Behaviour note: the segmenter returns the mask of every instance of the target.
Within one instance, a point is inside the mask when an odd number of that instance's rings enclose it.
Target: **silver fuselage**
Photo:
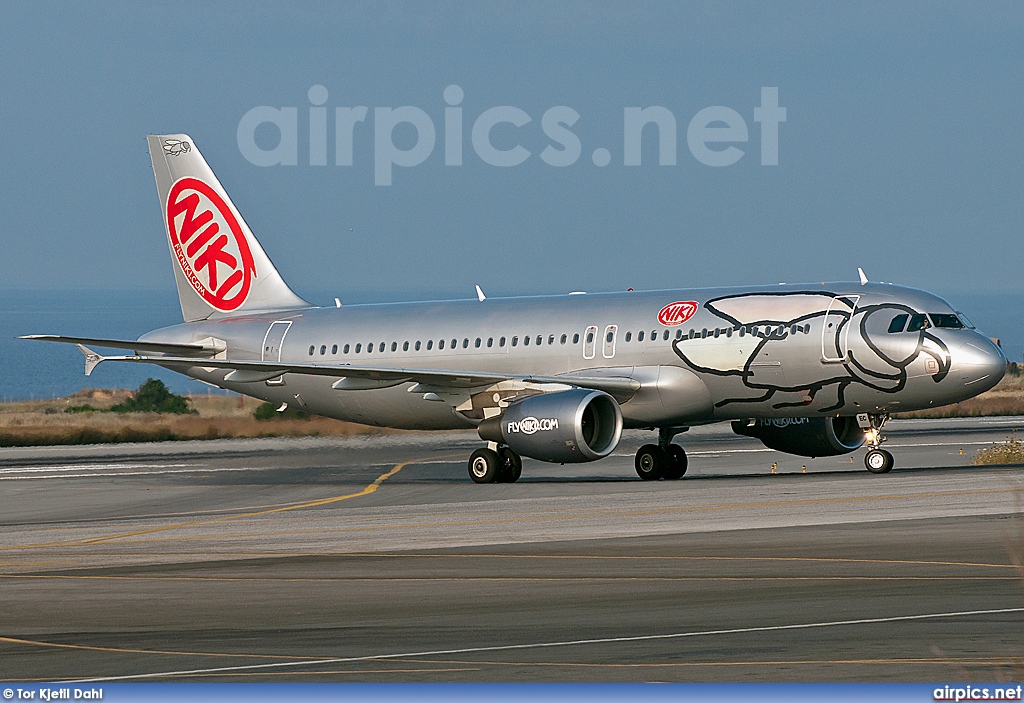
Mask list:
[[[805,417],[905,411],[940,406],[969,398],[997,384],[1005,370],[1005,359],[996,345],[975,330],[931,327],[911,332],[889,333],[890,320],[899,313],[954,314],[947,302],[925,292],[888,284],[839,283],[572,295],[311,308],[187,323],[150,332],[141,340],[172,343],[215,342],[225,348],[220,358],[338,365],[337,377],[287,374],[278,379],[241,382],[227,381],[225,369],[169,366],[199,380],[276,403],[286,403],[325,416],[379,426],[414,429],[472,428],[474,419],[409,383],[384,388],[348,390],[331,387],[345,375],[345,367],[392,367],[555,376],[578,372],[631,376],[645,387],[634,395],[618,398],[626,427],[683,426],[750,417]],[[658,312],[675,301],[695,301],[698,310],[680,325],[659,323]],[[467,389],[466,396],[488,398],[494,388]]]

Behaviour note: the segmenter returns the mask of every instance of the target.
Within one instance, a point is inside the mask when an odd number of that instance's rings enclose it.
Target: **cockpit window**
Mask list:
[[[898,333],[903,331],[906,325],[909,315],[907,314],[901,314],[894,317],[891,322],[888,329],[888,333]]]
[[[910,321],[907,330],[909,332],[914,332],[929,328],[929,323],[926,314],[915,314],[910,317]]]
[[[966,316],[962,313],[958,312],[957,314],[959,318],[963,323],[966,328],[971,329],[975,329],[975,327]]]
[[[929,316],[934,326],[938,328],[955,329],[964,329],[964,324],[956,314],[930,314]]]

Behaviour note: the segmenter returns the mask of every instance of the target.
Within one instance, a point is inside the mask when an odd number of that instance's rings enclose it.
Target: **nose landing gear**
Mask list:
[[[866,468],[870,472],[876,474],[882,474],[890,472],[894,465],[894,458],[891,453],[880,448],[881,443],[886,440],[882,433],[882,429],[889,419],[888,415],[874,415],[862,414],[857,417],[859,425],[865,429],[865,435],[869,449],[864,458]]]
[[[659,428],[659,444],[646,444],[640,447],[635,456],[635,469],[642,480],[657,480],[661,478],[672,480],[680,479],[686,473],[688,462],[685,450],[680,446],[671,443],[672,438],[679,432],[688,428]]]

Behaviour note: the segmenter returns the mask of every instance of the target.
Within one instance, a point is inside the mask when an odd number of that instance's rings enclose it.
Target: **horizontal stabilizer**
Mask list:
[[[79,345],[90,345],[109,348],[126,349],[146,353],[158,353],[179,356],[199,357],[212,356],[223,350],[210,346],[194,344],[160,343],[135,341],[53,335],[28,335],[19,337],[23,339],[67,343]]]

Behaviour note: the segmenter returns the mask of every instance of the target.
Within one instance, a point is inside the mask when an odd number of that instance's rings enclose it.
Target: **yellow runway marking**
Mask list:
[[[347,675],[384,674],[433,673],[461,672],[466,671],[480,671],[480,667],[460,667],[456,668],[447,667],[443,668],[405,669],[367,669],[312,671],[308,672],[297,671],[293,672],[269,673],[260,672],[248,673],[198,674],[191,678],[231,678],[236,677],[249,679],[257,677],[284,676],[319,676],[328,674]],[[4,679],[0,678],[0,682],[53,682],[54,678],[30,678]]]
[[[1018,576],[674,576],[574,576],[570,577],[550,576],[507,576],[389,577],[229,577],[171,576],[85,575],[64,575],[0,574],[0,580],[101,580],[124,581],[211,582],[321,583],[410,582],[588,582],[592,581],[611,582],[740,582],[871,581],[1020,581]]]
[[[0,551],[32,549],[66,546],[83,546],[172,530],[211,524],[323,506],[372,494],[389,478],[393,476],[407,466],[429,460],[421,458],[399,463],[359,491],[343,495],[269,508],[202,520],[198,520],[92,538],[60,541],[49,543],[0,548]]]
[[[556,514],[478,519],[447,520],[436,522],[404,522],[392,524],[351,527],[339,526],[331,529],[266,531],[258,533],[260,537],[320,534],[337,534],[345,532],[366,532],[390,530],[462,527],[513,523],[548,522],[559,520],[577,520],[601,518],[643,517],[754,509],[866,502],[871,501],[953,497],[971,495],[1012,494],[1024,493],[1024,488],[1007,488],[897,495],[863,496],[797,500],[774,502],[712,504],[682,508],[604,512],[582,512],[560,511]],[[96,538],[40,545],[35,547],[97,544],[115,539],[125,539],[128,543],[135,544],[213,539],[254,537],[255,533],[208,534],[155,539],[126,540],[129,538],[185,527],[196,526],[320,505],[365,495],[376,489],[374,483],[358,493],[298,505],[294,507],[248,513],[230,517],[186,523]],[[15,547],[12,549],[23,549],[28,547]]]
[[[543,667],[617,668],[661,668],[757,666],[874,665],[884,664],[915,665],[925,664],[938,665],[959,665],[1018,666],[1023,662],[1020,657],[936,658],[851,659],[768,660],[706,661],[652,663],[647,662],[635,663],[597,663],[506,661],[469,660],[465,661],[407,659],[408,663],[466,665],[473,664],[480,666]]]
[[[231,653],[220,653],[158,650],[139,649],[82,645],[66,644],[7,637],[0,636],[0,642],[15,644],[52,648],[121,653],[185,656],[243,658],[282,659],[292,660],[297,659],[314,659],[318,657],[295,655],[286,655]]]
[[[766,562],[791,562],[908,565],[974,567],[1008,569],[1021,568],[1016,564],[1007,564],[934,560],[873,559],[867,558],[731,556],[705,555],[633,555],[557,554],[553,555],[533,554],[461,553],[438,552],[434,553],[384,552],[224,552],[218,551],[205,553],[212,557],[266,559],[340,558],[405,559],[437,559],[441,558],[519,560],[616,560]],[[184,554],[180,552],[105,553],[90,552],[86,555],[91,559],[98,557],[169,558],[180,558]],[[81,551],[66,554],[56,553],[50,555],[52,559],[64,558],[68,560],[81,557]],[[0,565],[26,565],[52,563],[48,562],[0,562]]]

